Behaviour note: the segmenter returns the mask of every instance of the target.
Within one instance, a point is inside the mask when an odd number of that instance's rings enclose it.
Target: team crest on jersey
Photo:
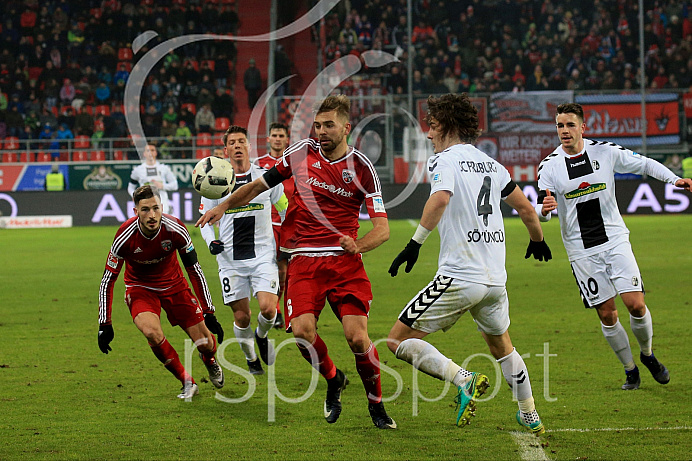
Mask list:
[[[275,289],[277,285],[277,284],[276,280],[272,280],[270,284],[271,289]]]
[[[593,170],[598,170],[600,169],[600,165],[598,161],[597,160],[593,160],[592,163]]]
[[[633,276],[632,279],[632,285],[636,287],[637,286],[639,286],[639,280],[637,276]]]
[[[170,251],[172,248],[172,241],[170,240],[164,240],[161,242],[161,246],[164,251]]]
[[[348,184],[352,182],[355,177],[355,172],[351,170],[347,169],[346,169],[342,171],[342,178],[344,182]]]

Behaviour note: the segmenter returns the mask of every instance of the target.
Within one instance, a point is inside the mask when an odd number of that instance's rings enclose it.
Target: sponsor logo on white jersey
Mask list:
[[[353,197],[353,192],[347,191],[340,187],[337,188],[334,184],[328,184],[313,177],[311,177],[305,182],[309,185],[327,190],[332,193],[339,195],[343,197]]]
[[[321,169],[320,161],[319,160],[317,161],[316,162],[312,164],[312,167],[319,169]]]
[[[135,253],[141,253],[143,250],[139,247],[137,247],[134,252]]]

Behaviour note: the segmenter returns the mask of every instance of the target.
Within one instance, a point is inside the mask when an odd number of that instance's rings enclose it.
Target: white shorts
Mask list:
[[[414,329],[428,333],[432,333],[441,330],[446,331],[453,326],[456,322],[466,311],[470,312],[480,331],[490,335],[502,335],[510,326],[509,311],[509,303],[505,286],[492,286],[450,278],[438,274],[432,282],[417,294],[402,311],[399,317],[401,322]]]
[[[219,267],[219,276],[223,294],[224,304],[229,305],[231,302],[250,297],[251,291],[256,298],[258,291],[278,294],[279,284],[278,268],[276,263],[273,259],[269,261],[260,261],[256,266],[224,267]]]
[[[629,242],[623,242],[615,247],[597,254],[571,261],[572,270],[578,286],[582,300],[586,308],[593,308],[613,298],[619,293],[644,291],[640,272]]]

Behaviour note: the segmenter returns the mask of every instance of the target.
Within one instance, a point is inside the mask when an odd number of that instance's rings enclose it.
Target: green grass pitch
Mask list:
[[[323,419],[324,380],[301,403],[288,403],[276,397],[272,420],[269,402],[269,375],[259,376],[254,383],[227,368],[226,385],[219,397],[245,401],[231,404],[217,398],[212,384],[202,381],[206,370],[195,354],[191,371],[200,384],[200,395],[190,403],[176,399],[179,384],[155,359],[142,335],[134,328],[124,303],[122,275],[115,286],[113,351],[106,356],[97,349],[97,292],[115,227],[0,231],[0,459],[371,459],[552,459],[557,460],[690,459],[692,389],[687,381],[692,375],[689,357],[691,286],[689,236],[690,216],[626,217],[654,320],[654,350],[671,371],[671,383],[661,387],[642,366],[642,387],[636,391],[620,391],[625,374],[601,333],[596,314],[583,308],[560,239],[557,221],[543,226],[555,258],[547,264],[523,259],[528,236],[519,219],[506,219],[508,287],[513,342],[529,368],[536,404],[548,432],[536,442],[526,444],[517,439],[516,402],[487,354],[487,349],[470,316],[464,316],[450,331],[429,336],[429,340],[451,359],[490,376],[493,398],[480,404],[470,427],[456,428],[452,389],[396,360],[383,343],[378,348],[382,363],[388,367],[382,374],[383,389],[389,414],[398,422],[398,431],[377,431],[369,419],[364,391],[338,321],[327,308],[318,325],[335,363],[350,376],[351,383],[342,396],[344,410],[337,424],[329,425]],[[402,307],[435,273],[439,240],[435,232],[426,244],[412,273],[389,278],[388,265],[413,234],[415,221],[391,221],[391,240],[363,257],[375,291],[368,328],[373,341],[384,339]],[[275,368],[275,383],[283,396],[299,400],[309,389],[312,370],[290,343],[280,351]],[[222,303],[216,264],[197,230],[189,225],[227,337],[232,336],[232,313]],[[182,356],[185,349],[185,334],[164,322],[164,332]],[[236,345],[230,343],[223,356],[231,363],[245,369],[244,358]],[[619,302],[621,317],[637,357],[639,352],[624,307]],[[269,334],[278,344],[291,337],[275,329]]]

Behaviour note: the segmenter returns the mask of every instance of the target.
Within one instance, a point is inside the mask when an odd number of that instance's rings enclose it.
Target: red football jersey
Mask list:
[[[349,236],[356,240],[359,226],[358,219],[361,204],[365,201],[370,217],[387,217],[383,203],[380,183],[373,164],[364,154],[353,148],[349,148],[347,155],[333,162],[329,161],[321,152],[319,142],[314,139],[304,139],[288,147],[276,167],[280,174],[286,178],[293,177],[295,188],[282,228],[281,237],[281,250],[293,253],[298,250],[303,252],[342,251],[339,241],[341,236]]]
[[[271,169],[280,159],[274,158],[268,153],[258,159],[254,162],[261,167],[267,170]],[[284,193],[290,204],[294,189],[294,184],[292,179],[288,179],[282,182],[284,189]],[[280,216],[275,207],[272,207],[272,221],[273,225],[281,226],[281,221]]]
[[[162,293],[173,294],[189,287],[182,272],[176,252],[184,254],[195,250],[186,227],[179,219],[171,215],[163,214],[159,231],[154,237],[148,238],[140,230],[137,217],[133,217],[123,223],[116,233],[106,264],[99,295],[99,323],[110,323],[113,286],[125,261],[126,265],[124,280],[127,287],[136,286]],[[204,311],[213,311],[213,305],[201,267],[198,263],[186,268]]]

